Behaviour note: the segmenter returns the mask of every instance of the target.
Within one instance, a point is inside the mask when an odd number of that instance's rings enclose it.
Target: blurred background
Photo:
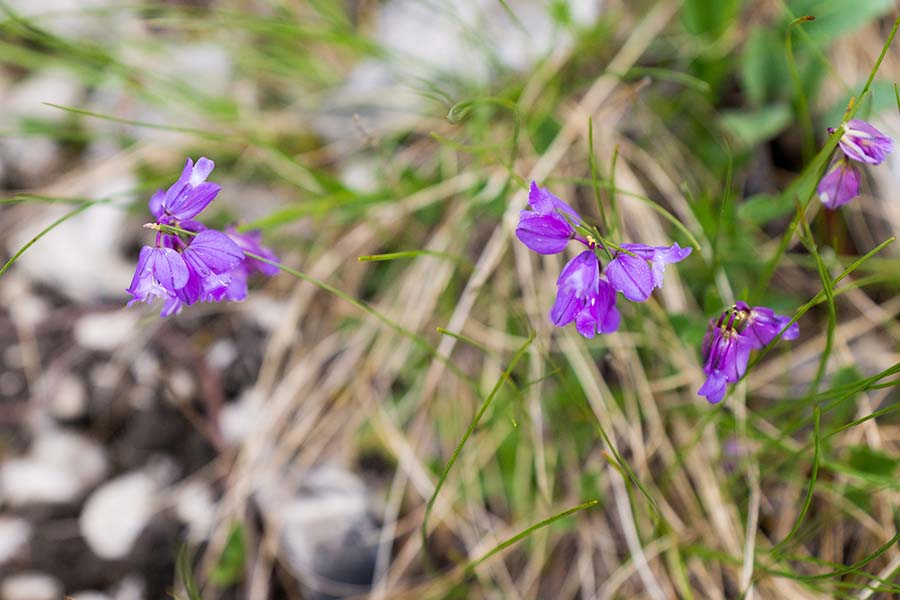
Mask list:
[[[796,238],[781,239],[816,179],[806,168],[872,71],[900,9],[895,0],[442,0],[165,0],[3,0],[0,4],[0,260],[15,260],[0,277],[0,593],[4,600],[208,598],[889,598],[899,593],[897,379],[900,342],[900,252],[894,243],[853,269],[833,302],[815,304],[800,320],[800,339],[777,344],[720,407],[695,395],[703,380],[700,346],[709,320],[739,298],[791,315],[823,289],[817,264],[834,278],[900,229],[900,153],[865,171],[861,197],[833,214],[812,203],[807,215],[818,252]],[[124,307],[139,248],[152,241],[147,199],[176,180],[187,157],[211,157],[222,192],[201,218],[209,225],[256,228],[282,261],[365,303],[369,311],[286,273],[253,281],[245,303],[195,305],[165,320],[154,306]],[[547,321],[563,256],[538,257],[510,235],[533,178],[599,224],[598,199],[613,207],[621,241],[695,246],[690,259],[668,269],[665,286],[642,306],[619,300],[624,319],[618,333],[586,340]],[[900,50],[893,46],[857,114],[896,138],[900,131]],[[492,401],[437,497],[424,549],[418,529],[443,468],[480,405]],[[471,563],[542,520],[594,499],[597,503],[533,532],[475,567]],[[491,394],[531,332],[536,336],[496,394]],[[357,257],[395,252],[395,260],[359,261]]]

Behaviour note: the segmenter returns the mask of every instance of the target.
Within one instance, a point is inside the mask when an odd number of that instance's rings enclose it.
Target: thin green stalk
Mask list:
[[[427,538],[427,525],[438,495],[444,484],[452,468],[459,456],[466,442],[474,431],[478,424],[516,365],[525,354],[536,334],[532,332],[526,341],[515,354],[506,369],[502,374],[474,416],[451,456],[437,482],[434,491],[427,504],[421,527],[421,533],[423,553],[428,561]]]
[[[772,552],[773,556],[777,558],[788,542],[792,539],[799,529],[810,508],[813,497],[815,485],[818,473],[820,457],[820,421],[821,413],[818,404],[814,409],[814,420],[813,443],[814,449],[812,470],[804,502],[800,512],[792,527],[786,536],[777,544],[773,547]]]
[[[463,568],[466,573],[472,573],[475,568],[498,553],[520,541],[536,531],[552,524],[577,512],[596,505],[600,502],[597,500],[590,500],[545,519],[527,528],[518,534],[504,541],[480,557],[470,562]]]
[[[792,36],[795,26],[816,19],[811,16],[801,16],[790,23],[786,29],[785,38],[785,50],[788,68],[795,89],[797,116],[803,131],[803,158],[808,161],[814,154],[815,137],[814,135],[812,118],[810,114],[805,91],[803,87],[792,46]]]
[[[19,257],[42,237],[59,225],[72,218],[84,211],[88,208],[96,204],[108,202],[105,200],[84,202],[82,205],[67,213],[46,227],[30,240],[11,257],[0,269],[0,276],[2,276]]]

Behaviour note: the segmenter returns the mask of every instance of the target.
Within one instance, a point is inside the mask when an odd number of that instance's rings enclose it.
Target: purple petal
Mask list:
[[[149,261],[150,256],[152,253],[152,248],[144,245],[141,249],[132,281],[126,292],[132,295],[132,299],[128,303],[128,307],[138,301],[148,301],[153,298],[149,295],[153,285],[152,278],[152,270]]]
[[[553,212],[545,214],[541,214],[533,211],[521,211],[520,220],[515,233],[517,237],[526,247],[538,253],[547,255],[561,253],[573,237],[575,232],[566,220],[561,216]]]
[[[607,265],[606,274],[607,278],[614,288],[620,291],[627,299],[637,302],[642,302],[648,299],[653,289],[653,279],[650,267],[645,259],[620,253]]]
[[[177,219],[182,220],[190,219],[200,213],[209,205],[219,192],[221,188],[218,184],[206,182],[200,184],[196,187],[187,189],[168,204],[166,208],[167,212]]]
[[[724,397],[726,389],[726,382],[724,376],[718,372],[714,372],[708,376],[704,383],[698,391],[698,395],[706,397],[709,402],[714,404],[720,402]]]
[[[600,279],[597,294],[587,298],[584,306],[576,316],[576,328],[581,335],[587,338],[593,338],[596,333],[606,334],[616,331],[619,325],[620,315],[615,306],[615,290],[605,281]]]
[[[243,265],[238,265],[240,266],[231,272],[231,280],[225,294],[225,298],[231,301],[241,301],[245,300],[248,294],[247,282],[248,274]]]
[[[184,260],[178,252],[169,248],[156,248],[151,253],[149,259],[155,279],[168,291],[173,292],[185,286],[188,279],[188,270]]]
[[[591,298],[597,295],[599,283],[599,262],[592,250],[587,250],[572,259],[566,264],[557,280],[558,290],[557,297],[550,314],[551,321],[556,325],[561,327],[571,322]]]
[[[214,230],[205,230],[194,237],[185,253],[194,253],[213,273],[223,273],[233,270],[245,257],[239,247],[224,233]]]
[[[620,246],[625,249],[642,258],[651,262],[652,279],[654,288],[658,288],[662,287],[665,269],[667,264],[679,262],[691,254],[692,248],[682,248],[675,242],[671,247],[659,246],[648,246],[641,244],[624,243]]]
[[[844,125],[844,133],[839,142],[841,149],[848,158],[861,162],[878,165],[883,162],[888,154],[892,151],[893,143],[892,139],[867,122],[855,118]]]
[[[192,170],[189,179],[190,186],[196,187],[200,184],[205,181],[214,168],[215,165],[213,161],[205,157],[200,157]]]
[[[163,202],[163,207],[167,212],[171,212],[171,204],[177,200],[181,196],[189,182],[193,168],[193,161],[187,157],[185,165],[181,174],[176,182],[166,190]]]
[[[859,193],[860,181],[860,174],[857,167],[844,158],[834,163],[820,181],[817,188],[817,194],[825,207],[834,210],[857,197]]]
[[[160,314],[161,317],[166,317],[174,314],[178,314],[183,308],[184,304],[177,296],[167,297]]]
[[[558,327],[562,327],[571,322],[582,307],[582,302],[574,291],[569,288],[559,287],[556,299],[550,313],[551,322]]]
[[[158,219],[162,217],[164,213],[163,203],[165,198],[165,192],[160,189],[155,192],[151,197],[148,203],[148,207],[151,214]]]
[[[279,262],[278,257],[268,248],[262,245],[261,240],[261,232],[257,230],[240,233],[234,227],[227,227],[226,233],[238,246],[244,252],[248,252],[259,256],[275,263]],[[254,259],[245,256],[242,265],[246,267],[250,272],[254,271],[258,271],[268,276],[273,276],[279,273],[279,269],[277,266]]]
[[[574,224],[580,224],[581,218],[575,210],[565,202],[545,188],[540,188],[533,180],[529,190],[529,204],[535,213],[542,214],[549,214],[555,211],[561,215],[566,214]]]
[[[186,261],[189,268],[189,277],[185,286],[176,292],[176,296],[181,303],[185,305],[191,305],[197,302],[201,299],[202,291],[202,276],[195,270],[194,261],[189,253],[187,254]]]

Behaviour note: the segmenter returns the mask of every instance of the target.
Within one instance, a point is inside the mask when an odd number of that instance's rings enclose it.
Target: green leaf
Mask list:
[[[789,203],[781,201],[779,197],[763,194],[759,194],[749,198],[739,205],[738,210],[738,215],[740,219],[749,221],[757,225],[762,225],[770,221],[791,213],[794,207]]]
[[[735,139],[738,145],[746,149],[773,138],[788,126],[792,117],[790,108],[785,104],[777,104],[754,110],[735,110],[722,113],[721,124]]]
[[[741,0],[686,0],[682,6],[681,19],[686,30],[696,36],[709,36],[717,38],[733,23],[741,7]]]
[[[211,581],[220,587],[228,588],[241,580],[243,576],[246,551],[243,530],[241,524],[235,523],[232,528],[225,546],[218,560],[211,573]]]
[[[743,89],[752,105],[761,106],[769,102],[786,99],[790,92],[790,78],[784,58],[783,41],[771,28],[754,27],[743,47],[740,62],[740,73]]]
[[[887,14],[894,6],[894,0],[796,0],[789,5],[794,16],[812,15],[816,19],[804,26],[813,42],[822,45],[829,44],[839,37],[850,33],[864,26],[875,19]]]
[[[860,472],[883,477],[893,477],[897,469],[899,460],[887,454],[871,448],[867,446],[857,446],[851,448],[847,462],[848,466]]]
[[[871,87],[870,93],[865,98],[858,114],[860,118],[868,118],[896,108],[896,99],[891,81],[875,81]],[[831,106],[823,116],[823,124],[827,126],[835,126],[841,122],[851,96],[847,95]],[[862,86],[858,85],[852,88],[857,89]]]

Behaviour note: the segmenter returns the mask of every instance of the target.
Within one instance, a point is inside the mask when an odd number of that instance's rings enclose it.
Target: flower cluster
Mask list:
[[[591,338],[598,333],[609,333],[617,330],[621,318],[615,304],[617,290],[631,301],[640,302],[647,300],[654,289],[661,287],[666,264],[680,262],[691,253],[691,248],[682,248],[676,243],[669,247],[658,247],[625,243],[615,247],[597,241],[600,236],[593,233],[574,209],[552,193],[532,182],[529,194],[529,210],[522,210],[516,232],[517,238],[530,249],[541,254],[560,254],[573,239],[588,248],[565,265],[557,280],[557,296],[549,316],[554,325],[562,327],[574,321],[578,332],[585,337]],[[598,254],[601,250],[611,257],[603,273]]]
[[[705,360],[704,369],[707,379],[697,394],[706,397],[709,402],[718,403],[724,398],[727,384],[736,382],[745,374],[751,350],[762,348],[770,343],[781,333],[783,339],[792,340],[799,336],[799,326],[795,323],[788,326],[791,319],[786,316],[778,315],[768,307],[751,307],[740,300],[717,319],[712,319],[704,341],[703,352]]]
[[[819,183],[817,189],[818,196],[826,207],[833,210],[852,200],[859,194],[860,178],[858,163],[877,165],[881,164],[894,147],[892,139],[867,122],[855,119],[841,125],[844,131],[839,142],[842,155],[832,163]]]
[[[259,232],[241,233],[230,227],[224,232],[210,229],[193,219],[211,203],[221,189],[219,185],[205,181],[214,168],[214,162],[202,156],[195,165],[189,157],[180,178],[167,191],[159,190],[149,199],[149,210],[156,219],[155,224],[147,226],[157,230],[155,245],[142,247],[131,286],[126,290],[132,297],[129,306],[138,301],[149,302],[158,297],[164,300],[161,316],[176,314],[185,306],[200,302],[240,301],[246,298],[248,276],[255,271],[272,276],[278,271],[277,267],[245,256],[245,251],[277,263],[277,258],[268,248],[262,247]]]

